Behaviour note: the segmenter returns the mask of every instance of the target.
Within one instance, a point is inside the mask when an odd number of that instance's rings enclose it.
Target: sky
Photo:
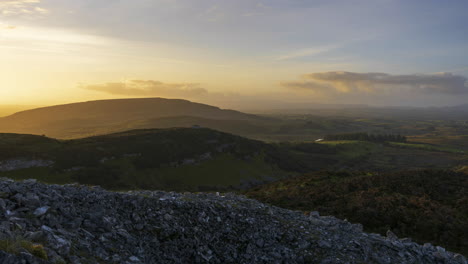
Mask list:
[[[0,105],[46,105],[100,99],[135,97],[156,97],[181,98],[234,109],[304,107],[322,104],[362,104],[380,106],[432,106],[455,105],[468,102],[468,1],[462,0],[175,0],[0,0]]]

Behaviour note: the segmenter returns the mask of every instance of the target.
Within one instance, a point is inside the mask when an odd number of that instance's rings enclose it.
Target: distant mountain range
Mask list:
[[[41,135],[57,138],[76,138],[122,131],[131,129],[152,128],[185,127],[195,125],[205,126],[224,131],[237,133],[240,128],[255,130],[255,122],[264,119],[260,117],[231,110],[226,110],[216,107],[184,100],[157,98],[145,98],[141,99],[125,99],[90,101],[86,102],[52,106],[23,111],[14,114],[0,119],[0,132],[7,133],[23,133]]]

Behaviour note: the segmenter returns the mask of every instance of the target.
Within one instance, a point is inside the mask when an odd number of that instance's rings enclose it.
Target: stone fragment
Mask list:
[[[43,215],[47,213],[47,211],[51,208],[48,206],[42,206],[44,207],[40,207],[36,209],[33,213],[36,217],[42,216]]]

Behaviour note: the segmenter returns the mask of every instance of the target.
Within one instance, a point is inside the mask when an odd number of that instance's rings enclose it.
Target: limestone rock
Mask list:
[[[0,263],[44,264],[49,263],[270,263],[424,263],[467,264],[465,256],[447,251],[443,248],[427,244],[422,246],[407,239],[398,239],[392,232],[388,232],[386,237],[362,232],[362,226],[314,212],[308,215],[267,205],[233,194],[199,194],[152,191],[110,192],[98,187],[83,186],[75,184],[63,185],[48,185],[30,181],[16,182],[0,178],[0,206],[3,212],[0,216],[0,240],[19,238],[29,241],[39,248],[43,248],[48,260],[38,257],[37,253],[23,249],[19,252],[0,252]]]

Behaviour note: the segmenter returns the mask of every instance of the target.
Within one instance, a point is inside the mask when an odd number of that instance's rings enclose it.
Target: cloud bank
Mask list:
[[[91,91],[95,91],[104,93],[118,97],[159,97],[183,99],[206,104],[217,106],[224,108],[240,110],[263,109],[268,109],[277,106],[285,100],[291,99],[290,96],[295,96],[286,94],[277,95],[273,93],[248,95],[235,92],[223,92],[210,91],[200,87],[198,83],[166,83],[154,80],[133,80],[124,82],[112,82],[100,84],[86,85],[79,85],[79,88]]]
[[[85,89],[113,94],[113,95],[132,96],[146,96],[169,97],[174,97],[183,98],[200,96],[209,93],[204,89],[199,87],[199,85],[195,83],[165,83],[153,80],[130,80],[132,81],[108,83],[93,85],[86,85],[81,87]]]
[[[324,94],[389,94],[400,93],[433,94],[444,94],[449,95],[468,94],[468,81],[466,77],[449,73],[425,74],[393,75],[385,73],[359,73],[339,71],[333,72],[322,72],[306,74],[302,76],[302,80],[297,81],[283,82],[280,84],[284,87],[292,89],[308,90],[315,93]]]
[[[95,91],[121,97],[160,97],[185,99],[218,106],[239,109],[265,109],[285,106],[315,104],[362,104],[378,106],[437,106],[461,104],[468,102],[468,79],[463,76],[449,73],[427,74],[415,74],[395,75],[384,73],[361,73],[337,71],[331,72],[318,72],[302,75],[300,80],[280,83],[287,90],[282,93],[272,92],[257,94],[222,93],[206,90],[196,83],[168,83],[155,80],[133,80],[121,82],[112,82],[97,84],[80,85],[81,88],[91,91]]]

